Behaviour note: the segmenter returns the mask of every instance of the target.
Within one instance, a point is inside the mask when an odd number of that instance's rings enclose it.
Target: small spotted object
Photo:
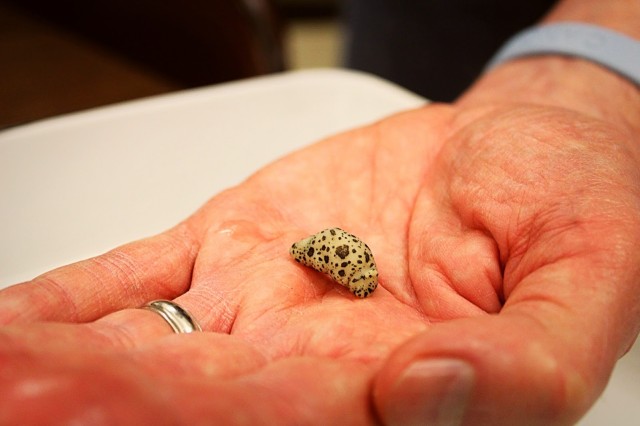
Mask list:
[[[338,283],[346,287],[355,295],[360,298],[366,298],[376,289],[378,282],[378,271],[370,248],[357,237],[339,228],[330,228],[301,240],[292,245],[289,252],[296,261],[304,265],[331,276]]]

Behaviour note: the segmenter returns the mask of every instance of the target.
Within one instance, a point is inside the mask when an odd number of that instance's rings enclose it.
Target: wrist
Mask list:
[[[582,59],[551,55],[544,55],[514,60],[504,63],[485,75],[458,100],[458,104],[466,106],[487,106],[491,104],[525,103],[566,108],[592,116],[632,130],[640,131],[640,89],[631,82],[601,66]]]
[[[587,60],[552,54],[507,61],[486,74],[461,98],[460,103],[481,103],[510,102],[533,103],[568,108],[628,127],[636,131],[640,130],[640,88],[614,72]],[[640,17],[640,0],[564,0],[559,2],[545,18],[541,24],[550,24],[562,22],[576,22],[601,26],[618,32],[640,41],[640,26],[636,25]]]

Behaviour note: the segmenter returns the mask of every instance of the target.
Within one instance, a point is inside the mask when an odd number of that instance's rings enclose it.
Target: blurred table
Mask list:
[[[160,232],[186,217],[216,192],[240,182],[261,166],[293,150],[340,131],[370,122],[395,112],[425,104],[425,100],[394,85],[364,74],[338,70],[315,70],[265,77],[160,96],[63,116],[0,132],[0,288],[31,278],[51,268],[99,254],[123,243]],[[636,425],[640,415],[640,345],[636,344],[632,352],[619,362],[608,389],[580,425]]]

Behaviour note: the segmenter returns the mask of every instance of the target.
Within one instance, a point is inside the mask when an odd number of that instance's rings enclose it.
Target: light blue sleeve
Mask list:
[[[517,34],[506,43],[497,53],[488,64],[485,69],[487,71],[507,61],[518,58],[539,55],[561,55],[575,57],[591,61],[619,74],[640,86],[640,42],[632,38],[612,30],[595,25],[573,22],[564,22],[537,26],[527,29]]]

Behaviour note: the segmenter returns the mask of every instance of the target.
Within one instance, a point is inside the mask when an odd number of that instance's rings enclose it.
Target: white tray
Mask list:
[[[161,96],[59,117],[0,132],[0,288],[31,278],[49,269],[101,253],[120,244],[162,231],[190,214],[213,194],[242,180],[261,166],[292,150],[334,133],[367,123],[397,111],[420,106],[425,100],[386,82],[364,74],[339,70],[317,70],[278,75]],[[603,396],[581,425],[638,425],[640,417],[640,344],[619,363],[609,386]]]
[[[424,104],[424,99],[368,76],[342,71],[319,70],[273,76],[166,95],[59,117],[0,132],[0,287],[27,279],[54,267],[101,253],[119,244],[160,232],[187,216],[214,194],[241,181],[261,166],[294,149],[312,143],[320,138],[376,119],[399,110]]]

